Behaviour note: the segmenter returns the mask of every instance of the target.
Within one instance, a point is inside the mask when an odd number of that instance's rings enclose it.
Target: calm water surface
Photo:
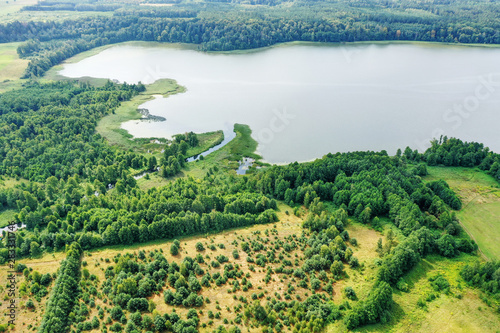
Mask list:
[[[150,83],[160,78],[172,78],[187,88],[187,92],[150,101],[140,106],[150,110],[151,114],[166,118],[166,122],[150,122],[130,121],[121,126],[137,137],[166,137],[191,130],[199,133],[222,129],[227,132],[236,123],[249,124],[253,131],[252,135],[259,143],[258,149],[266,161],[277,163],[309,160],[320,157],[329,152],[342,152],[358,150],[386,150],[390,153],[407,146],[423,151],[431,139],[442,134],[481,142],[500,153],[500,49],[433,45],[388,44],[366,44],[343,46],[305,45],[288,45],[246,53],[204,53],[172,45],[151,46],[117,45],[74,64],[66,64],[60,74],[70,77],[86,76],[115,79],[121,81]]]

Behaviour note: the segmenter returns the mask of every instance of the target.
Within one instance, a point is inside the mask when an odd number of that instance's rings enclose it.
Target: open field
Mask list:
[[[20,294],[20,288],[26,280],[22,274],[18,274],[16,282],[17,318],[16,317],[17,328],[16,332],[27,332],[32,328],[34,329],[40,325],[48,298],[50,294],[51,288],[54,284],[53,280],[48,288],[49,294],[42,298],[39,303],[35,298],[24,293]],[[42,274],[52,273],[56,273],[60,265],[61,260],[65,258],[65,253],[61,252],[44,254],[43,257],[34,259],[23,259],[16,262],[25,264],[29,268]],[[2,302],[8,299],[8,289],[6,289],[9,268],[4,264],[0,270],[0,306],[4,308],[8,305]],[[34,309],[26,309],[26,302],[30,299],[33,301],[35,306]],[[6,324],[6,317],[2,316],[0,320],[0,324]]]
[[[500,238],[500,188],[494,178],[477,169],[454,167],[429,167],[428,170],[430,175],[424,178],[428,181],[442,179],[446,181],[450,186],[459,196],[463,203],[463,207],[457,214],[461,223],[474,240],[477,242],[481,250],[486,257],[491,260],[500,258],[500,246],[497,245]]]
[[[448,259],[438,256],[430,256],[424,259],[403,278],[409,287],[409,292],[403,292],[394,288],[393,299],[395,303],[390,321],[385,324],[370,325],[354,330],[356,332],[446,332],[452,333],[459,332],[498,332],[500,325],[500,317],[494,308],[490,308],[479,298],[480,292],[467,286],[458,273],[467,263],[472,264],[478,258],[462,254],[459,258]],[[374,248],[367,258],[355,252],[354,254],[365,261],[368,265],[362,274],[351,274],[350,278],[339,282],[336,286],[336,294],[346,286],[352,286],[360,299],[364,298],[370,289],[375,271],[375,265],[369,263],[375,261],[376,255]],[[436,292],[428,279],[439,275],[444,276],[451,285],[449,294]],[[339,321],[327,327],[327,332],[348,332],[343,322]],[[433,300],[424,302],[423,308],[418,306],[419,299],[427,299],[432,293],[437,297]],[[361,234],[368,233],[367,229],[356,235],[360,242],[360,246],[364,245]]]
[[[222,130],[219,131],[203,133],[197,135],[199,142],[198,146],[189,148],[186,155],[187,157],[191,157],[199,154],[221,143],[224,139],[224,134]]]
[[[404,293],[394,288],[393,298],[396,304],[393,310],[393,319],[386,324],[370,325],[354,331],[363,332],[476,332],[497,332],[500,325],[500,318],[494,309],[488,307],[479,297],[479,291],[467,287],[459,275],[464,264],[473,262],[477,259],[473,256],[463,255],[457,258],[447,259],[437,256],[430,256],[422,260],[404,279],[409,287],[409,291]],[[443,275],[450,284],[450,293],[434,291],[428,278]],[[422,308],[417,305],[419,299],[423,299],[425,304]],[[431,301],[425,301],[432,293],[437,297]],[[333,327],[343,327],[339,325]]]
[[[18,21],[24,22],[33,21],[62,21],[70,19],[75,19],[84,17],[107,16],[111,16],[113,12],[79,11],[20,11],[24,6],[35,5],[39,2],[36,0],[5,0],[0,2],[0,20],[3,24]]]
[[[0,44],[0,93],[11,89],[20,87],[20,83],[25,80],[20,80],[20,78],[24,72],[24,71],[27,66],[29,61],[24,59],[20,59],[17,54],[17,48],[20,43],[7,43],[3,44]]]
[[[19,12],[22,7],[29,5],[33,5],[37,3],[37,0],[14,0],[10,1],[1,1],[0,4],[0,20],[3,22],[7,21],[11,19],[11,17],[16,17],[15,14]]]
[[[8,23],[16,21],[24,22],[35,21],[55,21],[59,22],[67,20],[72,20],[82,18],[90,18],[98,16],[112,16],[112,12],[84,11],[21,11],[21,8],[27,5],[33,5],[38,2],[35,0],[10,0],[1,2],[6,5],[4,6],[0,5],[0,20],[4,23]]]
[[[13,216],[17,213],[16,210],[12,209],[6,209],[1,211],[0,212],[0,228],[2,228],[8,225],[9,225],[10,222],[15,220]]]

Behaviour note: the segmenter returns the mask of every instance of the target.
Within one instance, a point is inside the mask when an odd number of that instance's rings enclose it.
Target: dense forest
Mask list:
[[[28,41],[17,49],[20,56],[31,60],[25,74],[26,78],[43,75],[49,68],[80,52],[104,45],[132,40],[189,43],[198,44],[201,51],[223,51],[263,47],[279,43],[294,41],[343,42],[394,40],[492,44],[500,43],[498,18],[500,7],[496,2],[456,2],[436,3],[405,1],[397,3],[382,1],[332,2],[307,2],[257,1],[249,4],[263,4],[267,6],[242,6],[221,2],[209,1],[205,4],[181,4],[171,7],[148,8],[144,6],[115,8],[113,4],[80,4],[70,2],[43,2],[26,10],[57,10],[61,6],[66,10],[113,10],[113,16],[101,16],[56,22],[15,22],[0,26],[0,42]]]

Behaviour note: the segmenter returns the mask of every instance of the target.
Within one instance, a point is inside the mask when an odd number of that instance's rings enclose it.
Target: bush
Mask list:
[[[235,250],[237,249],[233,250],[232,254],[234,258],[235,259],[239,259],[239,254],[237,250]]]
[[[344,289],[344,293],[347,298],[351,300],[357,300],[357,296],[353,288],[349,286],[345,288]]]
[[[401,279],[397,282],[396,287],[397,289],[403,292],[407,292],[409,291],[409,287],[407,283],[402,279]]]
[[[123,314],[123,311],[121,307],[120,306],[116,306],[111,310],[110,314],[112,319],[115,320],[119,320]]]
[[[450,234],[446,234],[437,240],[436,244],[438,248],[439,253],[444,256],[447,257],[453,257],[457,255],[458,255],[458,251],[456,242],[453,236],[449,235]]]
[[[431,280],[431,284],[435,291],[448,291],[450,286],[449,282],[443,276],[439,275],[440,276],[428,278],[430,282]]]
[[[205,249],[202,243],[201,242],[197,242],[195,246],[196,250],[200,252],[205,250]]]
[[[349,260],[349,265],[354,269],[359,267],[359,262],[357,258],[355,257],[351,257],[350,262]]]
[[[311,279],[311,289],[314,290],[319,290],[321,288],[321,284],[320,280],[319,280],[315,278],[313,279]]]
[[[117,323],[114,323],[111,327],[110,325],[110,330],[114,332],[120,332],[122,331],[122,327],[121,324]]]
[[[170,253],[174,256],[178,255],[179,251],[179,246],[174,243],[173,243],[170,248]]]
[[[417,302],[417,305],[422,308],[425,307],[426,303],[426,302],[423,298],[419,298]]]
[[[29,309],[33,309],[35,308],[35,304],[34,304],[33,300],[29,299],[26,303],[26,307]]]
[[[131,312],[139,311],[141,312],[148,311],[149,304],[146,298],[133,298],[129,300],[127,304],[127,309]]]
[[[389,284],[385,282],[380,282],[372,289],[365,301],[359,304],[347,313],[344,318],[344,322],[349,330],[367,324],[371,324],[387,320],[388,312],[392,305],[392,290]]]

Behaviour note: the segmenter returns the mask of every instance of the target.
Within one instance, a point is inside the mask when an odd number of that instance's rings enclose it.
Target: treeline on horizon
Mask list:
[[[159,8],[125,7],[116,10],[112,17],[99,16],[58,22],[14,22],[0,26],[0,42],[30,41],[18,47],[19,57],[31,59],[23,78],[42,76],[49,68],[78,53],[100,46],[127,41],[146,41],[175,42],[199,44],[200,51],[223,51],[263,47],[290,41],[343,42],[394,40],[492,44],[500,43],[499,6],[495,3],[471,2],[437,3],[431,5],[426,2],[403,2],[398,5],[382,1],[359,1],[354,3],[306,2],[297,1],[291,6],[274,6],[242,7],[235,4],[216,3],[179,5]]]

